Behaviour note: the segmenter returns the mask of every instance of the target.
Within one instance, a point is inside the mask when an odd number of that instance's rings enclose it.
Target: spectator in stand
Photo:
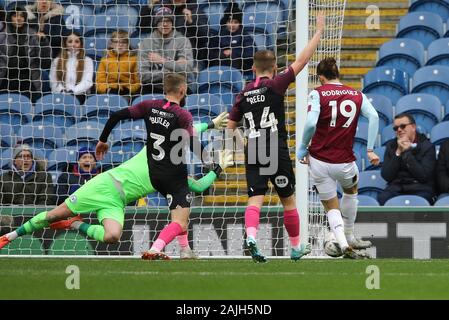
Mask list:
[[[140,87],[140,81],[138,71],[138,67],[137,56],[135,52],[130,50],[129,36],[127,32],[122,30],[113,32],[108,45],[108,52],[106,56],[102,58],[98,69],[96,81],[97,82],[96,86],[98,94],[111,93],[124,95],[130,100],[134,94],[139,93]]]
[[[150,37],[143,40],[140,45],[139,58],[139,68],[142,86],[142,94],[159,93],[163,93],[163,82],[164,74],[169,73],[182,73],[186,74],[188,80],[193,81],[193,55],[191,45],[188,39],[178,32],[173,27],[173,13],[168,7],[160,7],[156,12],[154,19],[154,25],[157,28],[151,33]]]
[[[30,27],[34,28],[39,36],[47,38],[50,44],[51,50],[51,57],[54,58],[58,56],[61,50],[62,44],[62,37],[68,33],[63,16],[64,14],[64,7],[61,5],[56,3],[52,0],[36,0],[34,4],[24,6],[27,11],[30,25]]]
[[[256,46],[253,39],[250,35],[243,33],[243,28],[242,23],[243,15],[237,3],[231,2],[228,6],[223,17],[220,22],[221,26],[219,37],[211,37],[209,45],[209,66],[224,65],[231,66],[244,72],[250,72],[253,64],[253,57],[256,51]]]
[[[19,92],[27,96],[34,102],[42,95],[42,75],[41,70],[49,67],[46,63],[50,61],[50,50],[48,44],[48,40],[44,37],[38,36],[36,32],[29,28],[27,13],[23,7],[18,6],[8,12],[6,20],[6,26],[3,32],[0,32],[0,80],[1,78],[0,90],[5,92]]]
[[[45,171],[46,161],[35,157],[32,150],[28,144],[19,144],[13,150],[11,168],[0,176],[0,203],[4,205],[55,205],[55,188],[54,188],[51,175]]]
[[[378,201],[382,205],[391,198],[401,195],[415,195],[420,196],[428,200],[430,204],[434,203],[435,192],[434,187],[435,179],[434,175],[436,166],[436,158],[435,147],[427,138],[424,134],[417,132],[415,120],[411,114],[403,113],[395,116],[393,129],[396,131],[397,139],[389,142],[386,147],[381,173],[382,177],[388,182],[386,189],[378,195]]]
[[[84,184],[89,180],[99,174],[96,163],[95,151],[89,149],[85,147],[81,147],[78,152],[78,160],[76,165],[74,165],[70,172],[66,172],[61,174],[58,179],[57,184],[57,192],[58,198],[57,205],[61,204],[66,198],[80,188]]]
[[[443,194],[448,197],[449,193],[449,139],[440,146],[437,163],[436,174],[438,189],[439,194]]]
[[[66,93],[73,94],[77,97],[81,104],[83,104],[93,85],[93,77],[94,67],[92,59],[85,55],[83,39],[81,35],[75,32],[71,32],[64,40],[63,48],[59,56],[53,60],[50,73],[50,79],[51,89],[53,93]]]
[[[155,11],[161,6],[161,0],[148,0],[148,4],[146,5],[142,5],[141,8],[139,16],[140,18],[138,23],[140,34],[140,35],[145,34],[149,34],[153,32],[154,31],[153,24],[153,16],[155,15]]]

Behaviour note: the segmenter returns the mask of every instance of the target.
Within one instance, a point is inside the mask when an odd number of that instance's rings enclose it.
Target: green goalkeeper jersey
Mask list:
[[[125,203],[129,203],[156,191],[152,185],[150,179],[146,149],[146,145],[140,152],[130,159],[119,166],[106,172],[106,173],[110,175],[121,184],[122,191],[125,197]],[[214,181],[217,177],[217,175],[214,171],[210,171],[207,175],[198,180],[190,178],[188,179],[188,183],[190,190],[200,193],[207,189]],[[199,131],[203,131],[207,129],[207,124],[200,124],[194,127]]]

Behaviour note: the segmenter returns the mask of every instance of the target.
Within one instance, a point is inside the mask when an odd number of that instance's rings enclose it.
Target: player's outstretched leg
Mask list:
[[[20,237],[24,235],[32,233],[43,229],[49,227],[50,223],[72,216],[73,214],[64,203],[49,211],[45,211],[38,214],[29,220],[19,228],[11,232],[0,237],[0,249],[7,245],[11,242]]]
[[[192,259],[197,259],[199,258],[197,254],[190,248],[188,240],[188,233],[186,230],[176,237],[180,248],[180,258],[183,259],[188,260]]]
[[[371,247],[372,245],[371,241],[359,239],[355,237],[354,232],[354,224],[356,219],[358,202],[357,195],[357,184],[354,190],[348,190],[344,189],[343,195],[341,199],[340,207],[342,215],[344,222],[344,229],[345,235],[349,245],[354,249],[365,249]]]

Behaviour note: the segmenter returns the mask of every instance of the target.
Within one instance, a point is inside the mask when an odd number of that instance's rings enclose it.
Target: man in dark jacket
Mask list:
[[[52,180],[51,175],[45,171],[45,166],[46,162],[35,158],[29,145],[25,144],[21,144],[14,148],[12,158],[11,170],[0,176],[0,194],[1,204],[30,205],[55,205],[55,191]]]
[[[388,182],[388,186],[378,197],[378,201],[382,205],[389,199],[401,195],[415,195],[420,196],[428,200],[430,204],[433,204],[435,195],[434,184],[434,175],[436,164],[436,154],[434,145],[424,135],[417,132],[415,120],[412,115],[405,113],[395,116],[393,129],[397,132],[397,140],[390,141],[386,147],[384,160],[381,172],[382,177]]]
[[[449,193],[449,139],[440,146],[440,150],[438,156],[436,172],[436,177],[438,186],[438,190],[440,194]]]
[[[89,180],[94,177],[98,174],[96,163],[95,151],[89,149],[85,147],[81,147],[78,152],[78,160],[77,164],[73,167],[72,172],[67,172],[60,175],[57,182],[57,192],[58,198],[57,205],[61,204],[68,196],[72,194],[77,190],[84,184]]]

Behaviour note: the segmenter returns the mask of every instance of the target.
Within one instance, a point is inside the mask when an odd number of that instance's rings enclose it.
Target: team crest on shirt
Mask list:
[[[72,197],[71,195],[69,199],[70,201],[70,202],[74,203],[78,200],[77,199],[76,195],[72,195]]]
[[[171,194],[167,194],[166,197],[168,204],[169,208],[171,205],[173,200],[173,196]]]
[[[287,186],[289,181],[287,177],[282,175],[275,177],[275,183],[279,188],[283,188]]]

